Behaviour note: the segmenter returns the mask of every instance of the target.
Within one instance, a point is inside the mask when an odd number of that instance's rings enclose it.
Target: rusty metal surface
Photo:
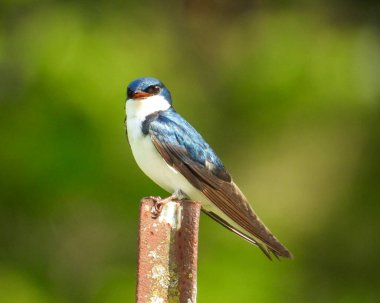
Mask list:
[[[139,243],[136,302],[139,303],[173,303],[177,302],[184,303],[195,303],[197,290],[197,267],[198,237],[200,210],[201,204],[191,201],[170,202],[164,205],[161,213],[159,217],[155,219],[152,217],[151,210],[153,203],[152,199],[146,198],[141,201],[140,212]]]

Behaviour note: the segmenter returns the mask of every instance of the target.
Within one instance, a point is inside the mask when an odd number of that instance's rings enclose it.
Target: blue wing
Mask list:
[[[150,134],[163,145],[169,146],[184,163],[193,165],[195,163],[206,169],[215,176],[224,181],[231,182],[231,177],[218,157],[209,145],[197,131],[180,115],[172,108],[165,111],[155,113],[147,117],[143,124],[142,128],[143,134]]]
[[[250,206],[246,198],[233,181],[220,160],[212,149],[196,130],[172,108],[167,110],[154,113],[148,116],[142,125],[142,130],[145,135],[149,135],[158,151],[168,164],[172,166],[180,172],[192,185],[198,189],[226,215],[236,223],[249,234],[234,227],[214,213],[206,212],[210,216],[223,225],[248,241],[259,246],[262,251],[270,258],[270,251],[276,256],[291,257],[290,253],[271,233],[259,219]]]

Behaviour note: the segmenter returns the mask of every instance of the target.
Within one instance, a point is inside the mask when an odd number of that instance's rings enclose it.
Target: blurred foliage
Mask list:
[[[377,302],[379,296],[380,244],[378,240],[380,201],[380,85],[378,75],[380,68],[380,6],[378,1],[230,1],[180,1],[132,3],[121,1],[66,1],[4,0],[0,4],[0,194],[0,302],[134,302],[138,200],[144,195],[166,194],[140,172],[133,160],[124,132],[124,105],[126,84],[139,76],[154,76],[162,79],[172,92],[175,108],[192,123],[215,148],[262,218],[295,255],[293,261],[268,262],[260,252],[205,217],[201,221],[199,263],[199,302]]]

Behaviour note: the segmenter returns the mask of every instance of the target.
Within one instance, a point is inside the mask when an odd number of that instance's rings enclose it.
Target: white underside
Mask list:
[[[153,144],[149,135],[142,134],[141,126],[147,115],[160,110],[166,110],[171,106],[161,97],[155,96],[146,99],[138,100],[128,100],[126,104],[127,120],[127,128],[128,138],[132,151],[134,157],[141,170],[158,185],[170,193],[180,190],[191,199],[200,202],[203,208],[219,213],[212,204],[200,191],[190,184],[185,177],[172,167],[166,163]]]

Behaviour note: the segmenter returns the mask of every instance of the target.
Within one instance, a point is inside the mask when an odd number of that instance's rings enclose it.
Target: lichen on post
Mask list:
[[[197,265],[198,237],[200,210],[201,207],[199,203],[187,200],[179,201],[170,201],[164,205],[161,212],[157,218],[153,217],[151,211],[154,202],[148,198],[144,198],[141,202],[140,212],[138,268],[136,303],[173,303],[177,302],[192,303],[196,303],[197,283]]]

